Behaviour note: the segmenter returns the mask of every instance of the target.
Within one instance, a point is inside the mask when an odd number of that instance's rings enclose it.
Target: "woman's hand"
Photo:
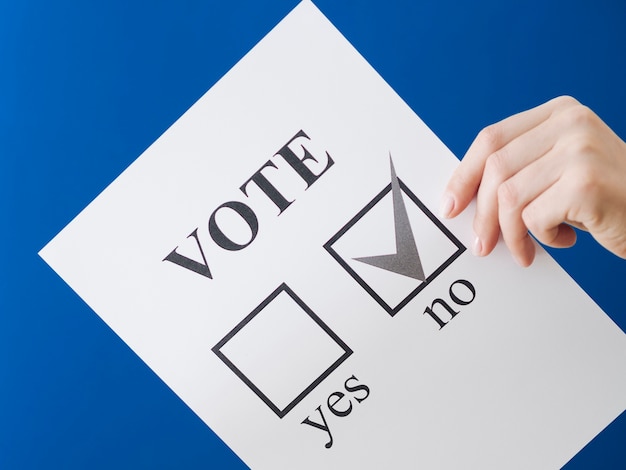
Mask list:
[[[541,242],[552,247],[570,247],[576,242],[576,234],[572,226],[589,231],[600,244],[622,258],[626,258],[626,144],[596,114],[571,97],[559,97],[535,108],[510,117],[481,131],[472,144],[448,184],[443,196],[441,212],[444,217],[454,217],[464,210],[473,198],[477,195],[477,207],[473,226],[476,236],[473,252],[482,257],[494,249],[500,233],[517,262],[522,266],[529,266],[534,259],[535,249],[529,231]]]

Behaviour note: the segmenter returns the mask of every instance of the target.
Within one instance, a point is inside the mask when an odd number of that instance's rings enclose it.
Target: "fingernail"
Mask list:
[[[476,237],[474,243],[472,247],[473,254],[476,256],[482,256],[483,246],[481,241],[479,237]]]
[[[441,201],[440,210],[440,215],[444,218],[449,218],[454,208],[454,198],[448,194],[444,194]]]

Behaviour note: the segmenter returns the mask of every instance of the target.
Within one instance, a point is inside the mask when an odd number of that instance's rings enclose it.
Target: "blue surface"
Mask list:
[[[36,253],[257,42],[298,2],[291,0],[104,2],[35,1],[4,2],[0,6],[0,240],[3,252],[0,261],[0,469],[199,468],[246,468],[234,455],[39,258]],[[626,137],[626,3],[619,0],[572,1],[532,0],[519,5],[495,0],[462,1],[318,0],[317,5],[437,134],[460,157],[481,127],[560,94],[571,94],[594,109],[622,138]],[[626,263],[601,249],[584,235],[575,249],[553,253],[557,259],[622,329],[626,329],[623,299]],[[626,415],[621,416],[566,466],[566,470],[626,468]]]

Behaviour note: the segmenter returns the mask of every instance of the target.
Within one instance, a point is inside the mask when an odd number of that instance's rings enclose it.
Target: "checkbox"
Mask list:
[[[287,286],[284,282],[217,344],[211,349],[267,406],[269,406],[281,419],[352,354],[352,350]]]
[[[465,251],[465,247],[392,171],[392,178],[398,182],[395,189],[397,196],[395,202],[391,183],[382,190],[341,228],[324,246],[329,253],[343,268],[389,315],[394,316]],[[398,240],[395,232],[401,229],[410,233],[419,266],[419,276],[402,275],[400,267],[387,268],[364,263],[363,260],[375,258],[399,258],[391,262],[401,265],[402,259],[398,250]],[[398,205],[402,206],[403,217],[407,222],[399,228],[398,215]]]

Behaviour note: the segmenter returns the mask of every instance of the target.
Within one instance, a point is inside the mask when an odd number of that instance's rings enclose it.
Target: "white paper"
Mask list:
[[[45,260],[165,382],[253,469],[306,468],[550,469],[560,467],[626,408],[626,336],[541,248],[531,269],[517,268],[502,246],[486,259],[475,258],[464,248],[471,243],[471,213],[447,222],[435,217],[441,191],[458,161],[311,3],[302,3],[40,252]]]

